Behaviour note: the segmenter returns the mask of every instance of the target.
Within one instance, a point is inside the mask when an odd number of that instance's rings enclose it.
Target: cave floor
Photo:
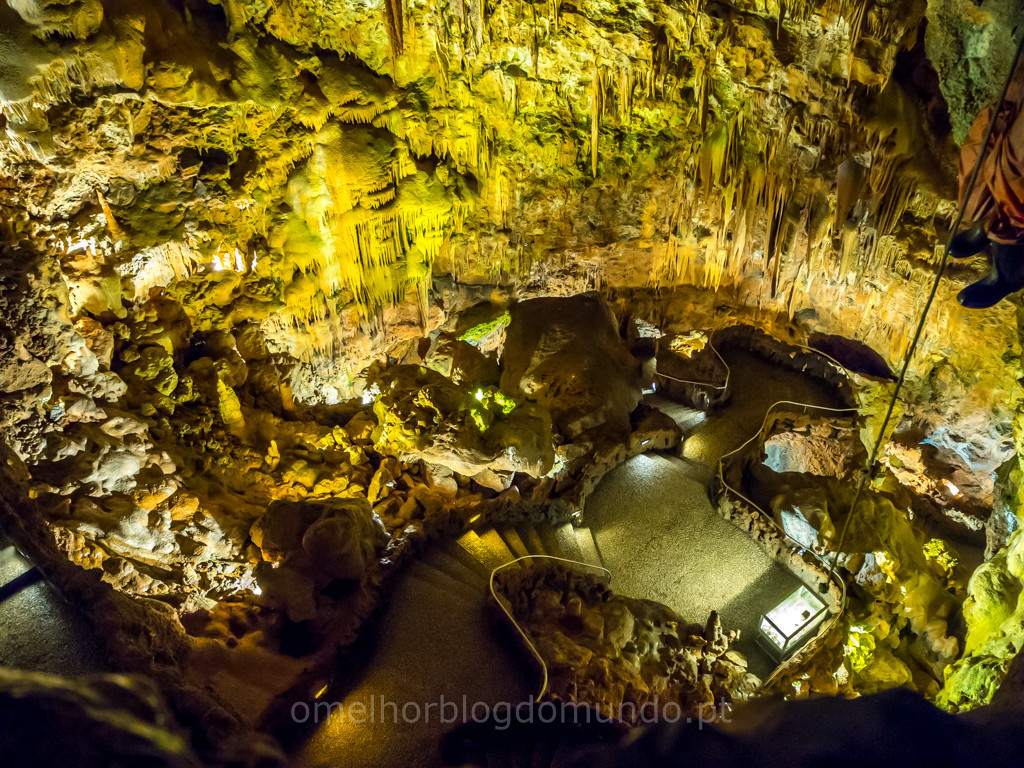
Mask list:
[[[720,456],[736,447],[759,429],[767,408],[777,400],[786,399],[837,407],[832,391],[814,378],[776,366],[749,352],[728,348],[721,352],[732,369],[732,397],[719,412],[703,421],[687,409],[668,409],[683,427],[687,437],[682,457],[650,454],[635,457],[608,473],[588,499],[584,515],[587,526],[561,551],[588,560],[587,544],[613,573],[611,585],[619,594],[664,602],[689,620],[704,622],[711,610],[719,610],[724,629],[741,629],[743,638],[735,647],[748,656],[751,671],[763,677],[773,669],[772,661],[753,644],[758,618],[800,584],[789,572],[776,565],[751,538],[715,513],[705,490]],[[436,704],[429,723],[422,714],[426,704],[442,701],[494,703],[523,701],[535,691],[537,675],[498,641],[483,611],[485,578],[440,551],[407,570],[377,629],[375,649],[368,653],[360,675],[340,683],[320,701],[342,703],[333,716],[315,728],[295,756],[297,766],[431,766],[439,764],[438,743],[443,734],[455,726],[441,722]],[[496,558],[532,551],[528,543],[534,532],[511,529],[476,541],[486,563],[488,551]],[[368,719],[372,699],[379,714],[381,697],[422,716],[412,723],[388,710],[385,723],[357,723],[354,719]]]
[[[774,669],[776,663],[755,644],[760,616],[801,585],[791,573],[774,562],[751,537],[721,517],[710,504],[706,488],[722,455],[736,448],[759,429],[769,406],[782,399],[830,407],[841,407],[831,389],[815,378],[777,366],[745,350],[725,348],[720,351],[732,371],[730,398],[719,411],[704,419],[694,419],[691,410],[671,405],[655,394],[648,402],[666,411],[682,426],[686,437],[682,457],[647,454],[634,457],[608,474],[587,500],[585,515],[606,565],[614,572],[612,586],[618,593],[662,602],[690,621],[704,622],[712,610],[718,610],[724,630],[740,629],[741,639],[733,646],[747,657],[751,671],[763,679]]]
[[[750,671],[764,679],[776,666],[754,643],[760,616],[801,585],[795,577],[772,560],[753,539],[719,515],[711,505],[704,484],[692,476],[701,472],[676,459],[654,455],[642,455],[632,458],[607,476],[587,501],[586,516],[604,560],[613,573],[612,588],[618,593],[662,602],[690,621],[704,623],[711,611],[718,610],[724,630],[739,629],[742,637],[733,647],[748,657]]]
[[[342,696],[329,691],[321,698],[321,714],[326,702],[342,702],[326,722],[320,717],[320,724],[295,759],[296,766],[403,766],[407,767],[439,765],[438,749],[441,736],[463,720],[462,709],[464,700],[469,711],[474,705],[492,707],[499,702],[519,703],[535,693],[536,675],[518,661],[518,652],[510,647],[503,647],[485,615],[483,580],[475,595],[466,584],[444,583],[444,573],[417,562],[409,569],[388,602],[387,609],[369,644],[376,644],[367,669],[341,686],[348,689]],[[455,702],[460,714],[454,719],[439,707],[443,701]]]
[[[24,588],[0,603],[0,665],[18,669],[64,675],[78,675],[108,670],[102,651],[84,614],[76,607],[70,604],[48,583],[40,581]],[[0,532],[0,588],[30,569],[29,564]]]

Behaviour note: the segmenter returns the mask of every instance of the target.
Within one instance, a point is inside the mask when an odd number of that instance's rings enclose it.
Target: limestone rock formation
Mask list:
[[[640,363],[625,348],[609,309],[597,294],[583,294],[569,298],[534,299],[513,306],[503,353],[502,389],[533,400],[549,411],[561,433],[574,438],[588,429],[605,425],[621,434],[627,432],[629,416],[639,402],[641,385]]]
[[[604,745],[583,751],[572,764],[575,768],[614,768],[678,764],[683,760],[711,768],[728,768],[739,765],[761,768],[779,764],[779,755],[785,755],[786,765],[801,768],[831,764],[848,765],[885,762],[900,754],[921,765],[945,763],[993,768],[1009,768],[1017,763],[1022,745],[1019,733],[1020,710],[1001,711],[991,707],[982,717],[951,716],[911,692],[899,689],[880,694],[852,699],[823,698],[794,702],[757,703],[712,722],[661,722],[635,737],[625,739],[616,747]]]
[[[778,487],[781,491],[770,504],[787,531],[803,545],[829,556],[834,552],[847,515],[853,514],[842,549],[844,565],[855,576],[856,582],[878,602],[899,604],[891,620],[884,618],[885,610],[875,604],[868,611],[887,625],[881,632],[892,642],[900,643],[900,633],[891,634],[896,625],[906,625],[905,635],[914,636],[901,650],[937,681],[941,680],[943,668],[957,657],[961,646],[947,624],[959,601],[949,588],[953,573],[944,571],[933,561],[943,545],[932,543],[932,551],[921,541],[902,511],[883,495],[868,490],[858,501],[856,511],[851,514],[849,506],[853,491],[847,483],[789,474],[781,476]],[[873,632],[878,624],[873,618],[861,621],[851,617],[852,622]]]
[[[439,464],[470,477],[487,470],[506,473],[523,472],[538,477],[547,474],[554,462],[551,419],[547,411],[529,403],[520,403],[510,394],[493,386],[470,388],[467,380],[460,385],[427,368],[403,366],[389,369],[370,381],[380,392],[373,407],[379,424],[373,435],[378,450],[412,461],[421,458],[433,464]]]
[[[772,469],[821,476],[760,489],[802,544],[830,551],[856,462],[852,430],[869,449],[881,437],[881,480],[841,562],[865,597],[814,674],[830,679],[840,653],[857,691],[904,683],[932,693],[959,648],[954,625],[962,587],[952,552],[909,529],[945,517],[953,528],[992,532],[991,560],[972,582],[967,653],[948,679],[943,700],[953,708],[983,701],[1017,645],[1012,626],[1024,433],[1018,319],[1010,302],[979,314],[961,309],[953,296],[982,269],[980,259],[948,265],[888,429],[880,423],[909,345],[955,214],[957,140],[1000,86],[1019,27],[1021,0],[721,2],[423,3],[0,0],[0,439],[12,521],[27,509],[37,550],[103,613],[105,632],[131,631],[125,665],[159,668],[163,685],[194,675],[176,703],[251,725],[280,699],[314,688],[386,594],[391,574],[433,536],[460,531],[471,517],[566,519],[604,472],[633,452],[678,444],[677,427],[637,402],[655,372],[704,385],[657,380],[660,389],[704,410],[727,405],[726,369],[707,342],[731,335],[770,348],[770,359],[843,381],[842,403],[861,406],[858,425],[793,422],[728,469],[740,475],[765,447]],[[672,675],[650,649],[663,642],[705,700],[717,669],[732,683],[743,677],[706,635],[641,628],[650,606],[587,612],[621,660],[652,662],[628,679],[655,691]],[[786,562],[812,568],[761,515],[736,514]],[[840,368],[800,345],[811,344],[837,358]],[[656,331],[637,344],[637,322]]]
[[[193,768],[228,763],[243,768],[283,768],[288,764],[282,753],[265,736],[252,737],[229,756],[210,762],[201,758],[192,748],[190,734],[178,723],[152,681],[140,676],[108,675],[74,678],[0,668],[0,712],[4,725],[0,732],[0,750],[7,766],[73,765],[85,768],[108,768],[113,765],[164,768]]]
[[[1011,663],[1020,651],[1023,641],[1020,595],[1024,586],[1024,572],[1021,555],[1024,550],[1024,536],[1019,528],[1010,537],[1006,546],[973,573],[968,584],[968,595],[964,605],[967,632],[963,655],[947,671],[939,701],[954,711],[970,709],[989,702],[1006,675]]]
[[[594,706],[607,716],[634,725],[642,722],[641,714],[646,708],[648,720],[673,709],[683,717],[698,717],[698,712],[747,697],[755,691],[760,682],[746,671],[746,660],[728,647],[737,633],[725,634],[714,612],[704,624],[688,623],[662,604],[615,595],[594,576],[554,563],[501,572],[496,580],[499,593],[548,666],[550,694],[564,701]]]
[[[803,415],[794,415],[777,411],[767,431],[768,435],[764,442],[765,466],[778,473],[797,472],[825,477],[844,478],[855,476],[867,459],[851,419],[824,419]]]
[[[290,620],[295,622],[312,619],[317,615],[316,595],[340,582],[361,583],[387,540],[386,532],[378,519],[374,518],[369,502],[355,499],[343,502],[274,502],[253,525],[251,532],[253,542],[260,550],[264,561],[256,568],[256,578],[266,602],[271,606],[282,607]]]
[[[69,764],[92,768],[115,764],[164,768],[198,768],[202,765],[189,746],[189,740],[161,700],[153,685],[143,679],[112,675],[75,680],[49,675],[0,669],[0,712],[5,726],[0,731],[0,749],[7,765],[16,766]]]

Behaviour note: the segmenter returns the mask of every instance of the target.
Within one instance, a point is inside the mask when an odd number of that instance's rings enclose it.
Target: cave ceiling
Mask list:
[[[1013,3],[807,2],[382,3],[332,2],[55,2],[13,0],[2,11],[0,100],[5,131],[0,142],[0,209],[9,238],[24,239],[58,263],[71,318],[131,319],[153,294],[182,306],[193,332],[248,329],[277,351],[327,372],[340,398],[361,366],[400,340],[442,323],[454,300],[435,288],[437,278],[547,292],[593,287],[644,288],[687,286],[718,292],[718,303],[762,316],[761,325],[796,316],[823,330],[863,339],[896,364],[909,343],[908,326],[923,298],[954,211],[956,139],[994,90]],[[925,351],[944,356],[959,348],[961,368],[981,367],[977,339],[1003,328],[997,346],[1012,343],[1004,312],[973,317],[952,304],[950,287],[925,338]],[[956,47],[977,63],[966,76],[949,60]]]

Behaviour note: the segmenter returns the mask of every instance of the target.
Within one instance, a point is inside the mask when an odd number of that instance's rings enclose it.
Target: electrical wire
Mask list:
[[[855,493],[844,522],[833,558],[832,567],[835,568],[856,510],[856,506],[867,484],[869,477],[878,457],[886,431],[922,334],[928,314],[936,296],[948,260],[950,248],[963,220],[964,205],[974,191],[983,161],[988,153],[989,145],[1001,108],[1009,89],[1014,74],[1024,53],[1024,32],[1022,32],[1012,64],[992,114],[979,154],[957,212],[956,219],[950,230],[936,274],[890,400],[887,410],[865,468],[860,477]]]
[[[829,630],[841,619],[847,602],[845,581],[837,575],[838,560],[859,500],[880,451],[885,432],[890,421],[922,334],[927,317],[935,298],[948,261],[950,248],[963,220],[965,206],[961,203],[945,245],[934,280],[888,405],[887,410],[848,511],[830,565],[811,550],[801,546],[824,565],[830,578],[838,582],[841,592],[840,606],[829,625]],[[762,433],[773,410],[783,404],[835,413],[857,412],[857,408],[834,408],[786,400],[774,402],[768,407],[760,429],[737,448],[722,456],[718,462],[718,476],[723,488],[753,507],[786,539],[793,541],[775,520],[750,499],[725,481],[724,461],[742,450]],[[546,693],[548,682],[547,666],[539,652],[522,628],[497,596],[494,587],[494,576],[505,568],[526,559],[550,559],[602,570],[611,578],[611,572],[606,568],[563,558],[545,555],[526,555],[492,570],[490,580],[490,590],[492,597],[509,619],[541,666],[543,678],[538,700]],[[967,201],[973,192],[1003,103],[1024,50],[1024,34],[1022,34],[1011,66],[987,129],[983,143],[962,199]],[[701,382],[682,379],[656,371],[656,375],[676,382],[723,391],[727,390],[732,370],[710,340],[708,344],[726,369],[725,383]],[[824,352],[804,345],[793,345],[820,355],[845,370],[845,366]],[[783,664],[762,684],[762,688],[770,684],[787,665]]]

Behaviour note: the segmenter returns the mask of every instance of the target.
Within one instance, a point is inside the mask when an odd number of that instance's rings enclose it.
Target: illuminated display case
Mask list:
[[[758,641],[776,660],[781,661],[794,653],[808,638],[813,630],[819,625],[826,615],[826,605],[806,587],[800,587],[773,609],[760,618]]]

